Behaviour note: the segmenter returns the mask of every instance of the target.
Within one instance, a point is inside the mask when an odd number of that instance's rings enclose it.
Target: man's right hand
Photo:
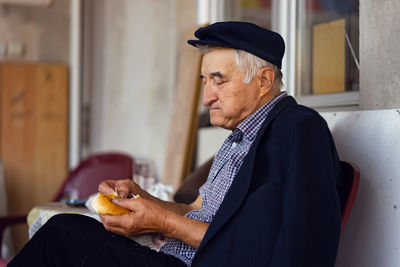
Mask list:
[[[105,194],[111,194],[115,192],[117,192],[119,197],[122,198],[126,198],[132,195],[136,195],[138,194],[143,197],[145,191],[131,179],[125,179],[121,180],[108,180],[101,182],[98,188],[98,192]]]

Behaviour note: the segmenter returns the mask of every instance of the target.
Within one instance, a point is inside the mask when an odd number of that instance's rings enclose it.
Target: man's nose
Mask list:
[[[203,97],[202,100],[202,104],[205,106],[211,106],[211,104],[217,100],[217,96],[215,92],[213,90],[211,86],[207,83],[206,83],[204,87]]]

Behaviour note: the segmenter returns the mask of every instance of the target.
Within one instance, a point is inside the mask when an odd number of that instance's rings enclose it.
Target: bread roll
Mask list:
[[[103,215],[120,215],[129,214],[130,210],[127,209],[116,204],[112,202],[113,199],[117,199],[119,198],[117,194],[116,193],[112,194],[106,194],[98,193],[98,195],[93,199],[92,206],[93,208],[98,214]]]

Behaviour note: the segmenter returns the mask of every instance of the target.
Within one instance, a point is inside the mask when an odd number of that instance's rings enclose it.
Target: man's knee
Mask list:
[[[67,232],[71,234],[75,233],[80,234],[80,233],[98,231],[104,228],[101,223],[94,219],[87,216],[76,214],[57,214],[59,215],[52,216],[40,230],[50,233],[58,234],[63,232],[63,234]]]
[[[98,224],[98,222],[94,219],[87,216],[76,214],[58,214],[53,216],[47,221],[46,225],[52,227],[52,226],[61,227],[73,228],[78,227],[83,227],[84,225],[91,224]]]

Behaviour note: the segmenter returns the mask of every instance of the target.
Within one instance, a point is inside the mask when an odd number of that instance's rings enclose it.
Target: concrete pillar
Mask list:
[[[396,0],[364,0],[360,2],[360,108],[365,110],[374,109],[391,109],[400,107],[400,51],[399,47],[400,39],[400,16],[398,15],[400,11],[400,1]]]

